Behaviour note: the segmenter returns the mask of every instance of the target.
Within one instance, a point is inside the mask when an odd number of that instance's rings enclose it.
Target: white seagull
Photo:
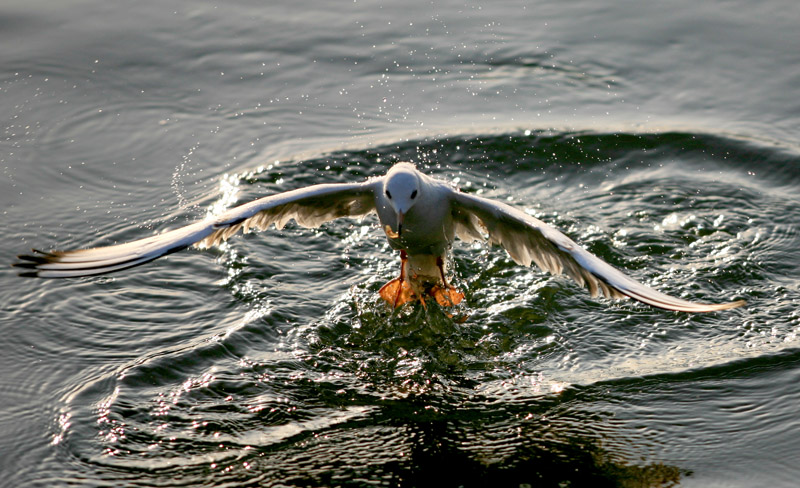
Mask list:
[[[311,228],[340,217],[362,217],[375,211],[391,247],[401,253],[400,277],[387,283],[380,291],[381,297],[394,307],[418,299],[425,305],[425,298],[430,297],[445,306],[457,304],[464,296],[447,281],[448,252],[456,236],[468,242],[488,237],[490,243],[502,245],[516,263],[527,266],[533,262],[542,269],[556,275],[563,272],[588,289],[593,297],[601,295],[612,298],[631,298],[661,309],[689,312],[708,312],[740,307],[744,300],[718,304],[695,303],[661,293],[636,281],[582,248],[566,235],[518,209],[501,202],[461,192],[447,183],[421,173],[410,163],[397,163],[383,176],[352,184],[321,184],[269,196],[233,208],[219,215],[165,233],[123,244],[71,251],[33,251],[32,255],[21,255],[15,266],[23,269],[21,276],[63,278],[104,274],[136,266],[191,246],[206,248],[223,242],[242,229],[246,234],[251,228],[266,229],[273,223],[279,230],[292,218],[301,226]]]

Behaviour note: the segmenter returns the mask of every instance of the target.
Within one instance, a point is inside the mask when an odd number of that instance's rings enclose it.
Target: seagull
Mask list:
[[[281,230],[293,218],[301,227],[314,228],[340,217],[362,218],[375,211],[391,248],[400,252],[400,275],[381,288],[379,295],[392,307],[419,300],[424,306],[428,297],[443,306],[457,305],[465,296],[448,282],[448,254],[456,237],[467,242],[489,239],[490,244],[500,244],[517,264],[528,266],[533,263],[543,270],[556,275],[564,273],[589,290],[592,297],[603,296],[616,299],[628,297],[661,309],[688,312],[710,312],[744,306],[744,300],[715,304],[692,302],[664,294],[638,282],[584,249],[564,234],[536,218],[505,203],[462,192],[445,181],[425,175],[408,162],[394,164],[385,175],[357,183],[320,184],[268,196],[232,208],[219,215],[183,227],[131,242],[103,247],[63,251],[41,251],[34,249],[31,254],[18,256],[19,261],[12,265],[21,269],[20,277],[65,278],[105,274],[137,266],[192,246],[202,249],[221,244],[242,230],[246,233],[253,229],[266,230],[271,224]]]

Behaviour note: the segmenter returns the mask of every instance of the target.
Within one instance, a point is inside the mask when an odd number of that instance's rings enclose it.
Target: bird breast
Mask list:
[[[436,200],[430,199],[422,199],[414,204],[405,215],[402,228],[402,232],[398,235],[386,235],[393,249],[404,249],[409,255],[418,254],[429,254],[439,256],[443,255],[450,246],[454,238],[454,224],[448,199],[437,198]],[[395,222],[387,222],[392,229],[396,230]],[[382,228],[386,229],[383,219],[381,219]]]

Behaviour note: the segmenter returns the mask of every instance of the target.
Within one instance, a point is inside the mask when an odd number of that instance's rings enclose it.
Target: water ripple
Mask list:
[[[797,200],[788,193],[765,191],[774,182],[750,174],[733,154],[743,143],[705,135],[534,134],[529,132],[404,143],[300,161],[280,161],[226,176],[206,207],[214,214],[250,198],[319,181],[349,181],[384,172],[393,160],[422,160],[421,167],[460,184],[467,191],[504,199],[561,228],[598,255],[661,290],[695,300],[749,299],[748,307],[718,314],[690,315],[655,310],[635,303],[594,299],[569,280],[515,265],[503,251],[477,244],[455,246],[455,282],[468,296],[456,313],[410,307],[393,314],[376,296],[377,288],[394,276],[397,263],[372,219],[334,222],[312,232],[294,226],[235,239],[213,251],[185,253],[115,277],[43,284],[40,288],[24,288],[8,303],[17,319],[35,316],[43,332],[35,340],[35,355],[53,358],[67,350],[72,358],[81,358],[88,370],[70,372],[59,389],[62,403],[50,411],[50,437],[58,456],[72,458],[74,470],[100,469],[131,485],[138,483],[135,473],[159,484],[253,480],[265,483],[323,484],[366,476],[392,483],[400,479],[421,479],[437,466],[463,466],[454,479],[565,480],[576,466],[587,479],[610,480],[636,476],[652,485],[676,483],[690,474],[702,445],[715,446],[747,417],[763,431],[774,425],[763,412],[773,411],[761,375],[790,385],[780,358],[793,358],[800,322],[794,308],[800,295],[793,280],[797,231],[790,216],[797,213]],[[698,397],[721,413],[719,435],[681,451],[671,450],[662,437],[686,435],[664,419],[692,426],[685,413],[667,411],[673,399]],[[754,388],[742,402],[717,400],[706,385],[726,384],[729,368]],[[36,356],[20,347],[20,362]],[[727,400],[742,392],[721,390]]]

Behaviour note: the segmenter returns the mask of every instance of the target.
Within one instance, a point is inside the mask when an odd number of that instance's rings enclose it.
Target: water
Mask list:
[[[444,472],[453,486],[794,486],[798,477],[800,378],[798,283],[800,39],[793,35],[800,10],[795,2],[615,3],[311,2],[138,2],[134,5],[91,1],[60,3],[10,0],[0,6],[0,198],[3,229],[0,261],[7,263],[29,248],[72,248],[129,240],[176,226],[259,196],[315,183],[353,181],[384,172],[397,160],[413,160],[426,172],[532,211],[611,263],[663,291],[698,301],[748,300],[746,308],[705,315],[674,314],[633,303],[594,299],[568,280],[514,265],[502,250],[460,245],[454,248],[456,283],[468,296],[460,316],[412,308],[394,316],[377,301],[376,290],[397,273],[398,258],[389,251],[374,219],[335,222],[313,232],[293,226],[236,239],[220,249],[184,252],[119,275],[63,281],[23,280],[7,267],[0,282],[0,466],[3,486],[214,486],[427,485]]]

